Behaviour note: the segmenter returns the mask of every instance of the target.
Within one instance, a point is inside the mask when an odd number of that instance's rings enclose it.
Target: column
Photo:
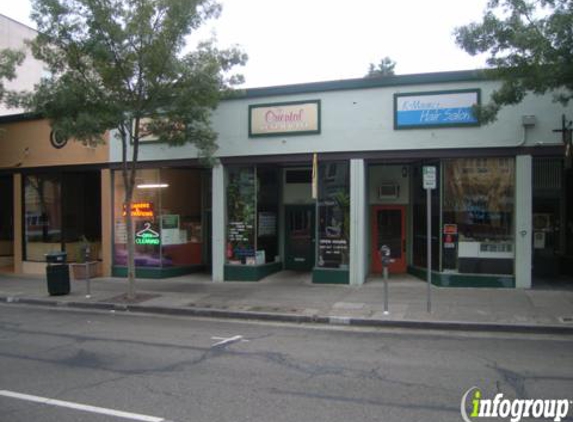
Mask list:
[[[350,250],[349,279],[350,285],[361,285],[365,282],[367,263],[366,234],[367,217],[366,219],[366,191],[365,164],[363,159],[350,159]]]
[[[24,240],[23,235],[23,224],[22,220],[23,216],[23,197],[22,193],[23,185],[22,187],[23,179],[21,174],[13,174],[13,201],[14,205],[13,210],[13,223],[14,239],[13,244],[14,258],[14,271],[17,275],[23,273],[23,244]]]
[[[531,288],[532,250],[532,157],[528,155],[521,155],[516,157],[515,192],[515,272],[516,288],[522,288],[526,289]]]
[[[224,281],[225,254],[226,248],[225,249],[226,240],[225,236],[226,230],[226,201],[225,178],[225,171],[224,166],[220,163],[216,163],[212,170],[212,279],[215,283]]]

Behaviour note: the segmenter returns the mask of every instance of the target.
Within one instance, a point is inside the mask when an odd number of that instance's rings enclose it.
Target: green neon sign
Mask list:
[[[161,242],[159,233],[151,229],[151,223],[145,221],[144,225],[144,229],[136,233],[135,240],[136,245],[160,245]]]

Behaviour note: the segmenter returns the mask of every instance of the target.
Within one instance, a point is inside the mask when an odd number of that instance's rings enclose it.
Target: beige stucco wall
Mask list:
[[[62,148],[56,149],[50,143],[51,129],[48,120],[29,120],[10,123],[0,124],[0,168],[14,169],[21,168],[67,165],[74,165],[104,163],[108,162],[109,152],[108,141],[96,147],[87,147],[83,143],[71,140]]]

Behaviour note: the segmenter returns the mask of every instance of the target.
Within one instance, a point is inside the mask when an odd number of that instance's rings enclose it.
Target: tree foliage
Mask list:
[[[372,63],[369,65],[369,69],[366,77],[374,77],[387,76],[391,76],[395,74],[394,70],[397,63],[390,58],[391,57],[385,56],[380,62],[380,63],[376,65]]]
[[[101,142],[107,130],[115,129],[122,147],[126,218],[128,260],[129,298],[135,297],[134,281],[135,277],[133,228],[131,212],[140,140],[150,136],[171,145],[194,144],[203,158],[210,158],[216,149],[216,134],[210,126],[210,116],[225,90],[242,79],[237,75],[227,76],[232,67],[245,63],[246,55],[237,48],[222,50],[216,48],[213,42],[201,42],[194,51],[183,54],[187,38],[207,20],[219,16],[222,7],[213,0],[33,0],[32,19],[37,23],[38,35],[31,45],[34,56],[45,63],[51,73],[51,77],[43,79],[32,94],[23,98],[24,103],[50,120],[54,131],[60,136],[91,143]]]
[[[3,102],[8,93],[9,93],[4,85],[4,82],[12,80],[16,77],[16,69],[23,61],[26,55],[21,51],[14,50],[8,49],[0,50],[0,102]]]
[[[485,71],[488,76],[502,81],[501,87],[493,93],[490,102],[477,110],[478,118],[483,122],[493,122],[502,106],[520,103],[527,93],[543,94],[547,92],[554,92],[555,100],[566,106],[573,97],[573,0],[490,0],[481,22],[460,27],[455,30],[456,43],[471,55],[488,53],[487,64],[492,68]]]

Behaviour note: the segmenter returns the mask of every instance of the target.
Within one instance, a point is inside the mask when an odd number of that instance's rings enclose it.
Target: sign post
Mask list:
[[[427,203],[427,312],[431,313],[431,272],[432,262],[431,233],[432,235],[431,226],[432,221],[431,218],[431,191],[436,188],[436,166],[423,166],[423,187],[426,191]]]

